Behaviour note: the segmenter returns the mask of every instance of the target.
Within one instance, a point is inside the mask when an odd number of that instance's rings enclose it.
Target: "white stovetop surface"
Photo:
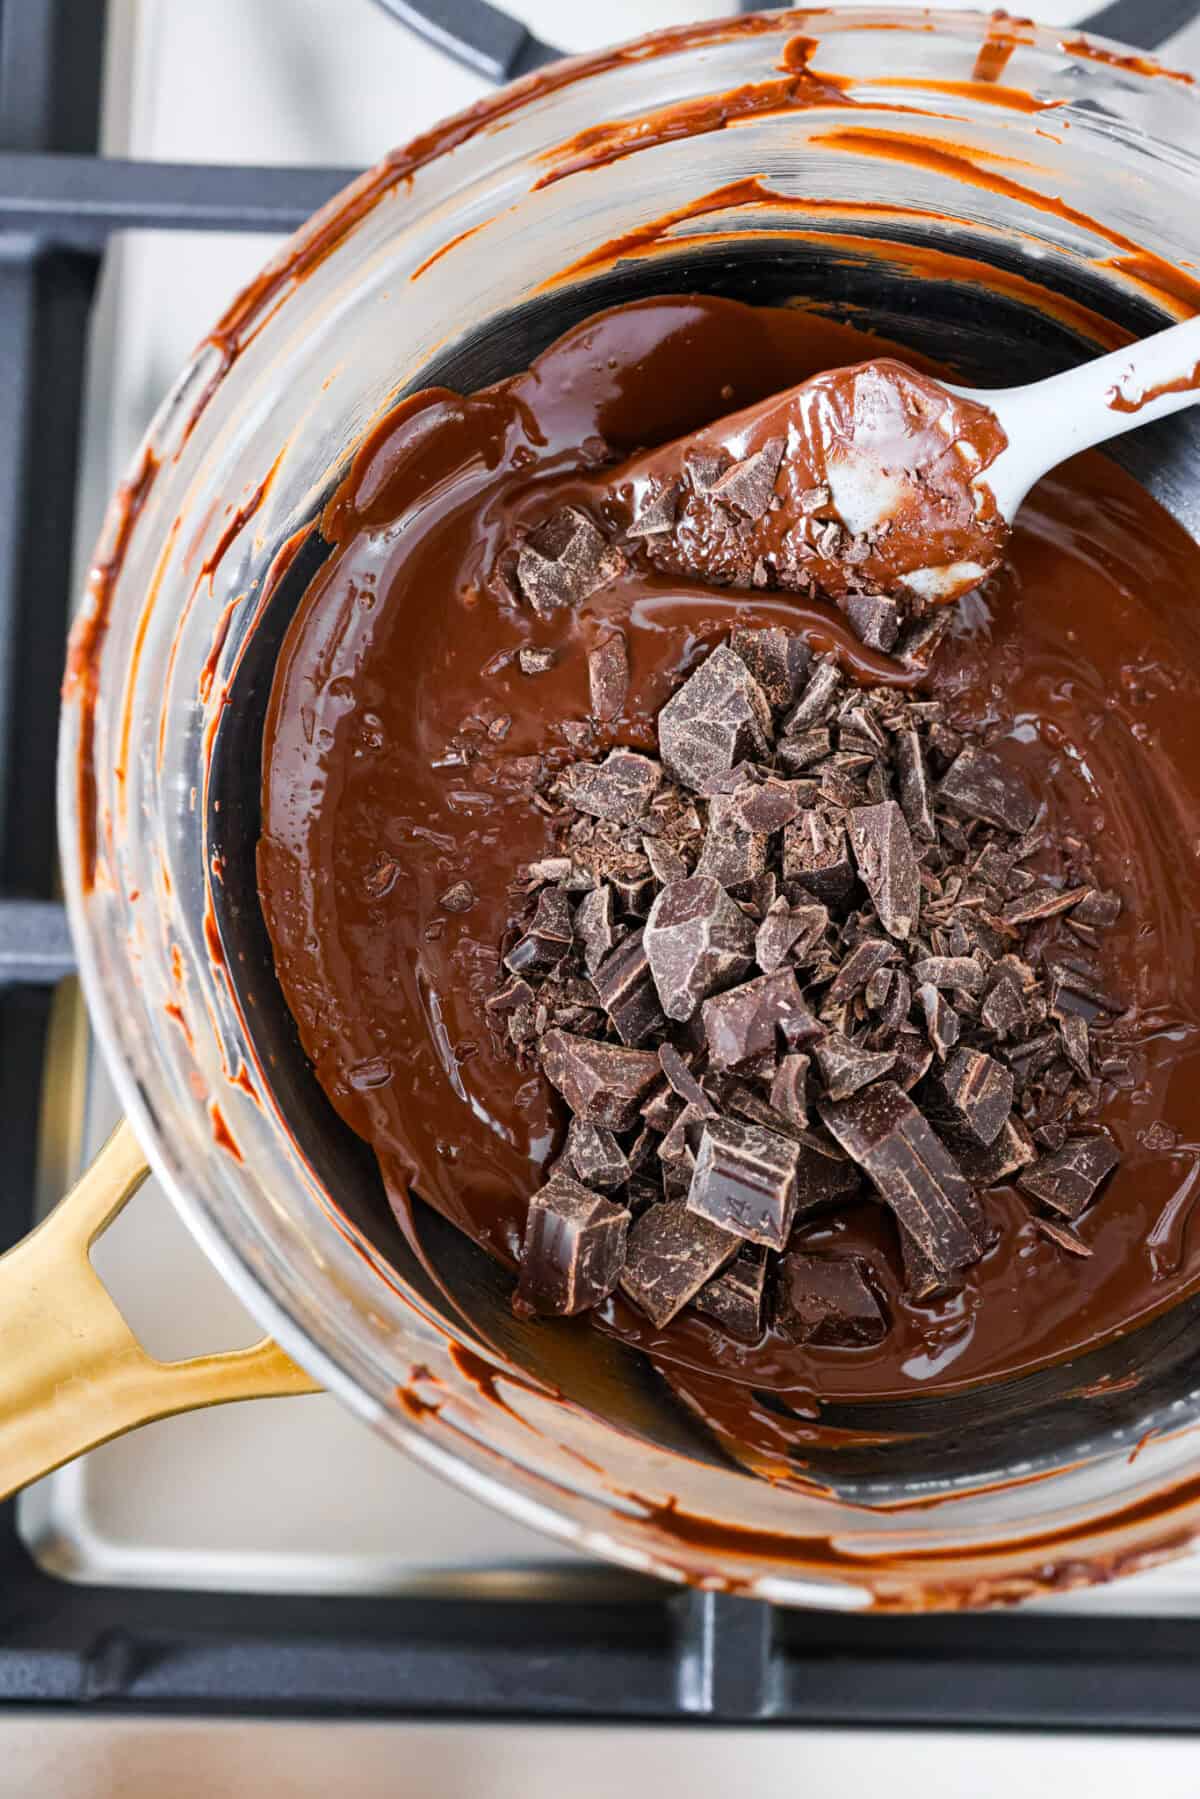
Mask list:
[[[847,1786],[920,1782],[929,1799],[1022,1790],[1024,1799],[1057,1793],[1069,1772],[1099,1794],[1153,1779],[1158,1799],[1200,1788],[1200,1753],[1171,1740],[1068,1739],[916,1733],[551,1730],[502,1726],[292,1725],[14,1718],[0,1722],[0,1794],[42,1791],[61,1799],[112,1794],[325,1794],[333,1784],[354,1795],[433,1793],[536,1799],[567,1786],[574,1799],[610,1792],[616,1781],[655,1795],[685,1785],[699,1799],[744,1781],[768,1796],[800,1787],[818,1796]],[[437,1570],[571,1562],[571,1553],[475,1504],[391,1450],[325,1396],[230,1407],[159,1423],[44,1481],[25,1498],[21,1524],[46,1563],[70,1578],[279,1590],[387,1590],[440,1578]],[[110,153],[162,159],[365,166],[391,145],[480,95],[485,84],[412,39],[369,0],[111,0],[106,147]],[[148,234],[120,243],[109,256],[97,310],[80,512],[82,545],[92,542],[104,504],[160,397],[205,329],[268,255],[272,239]],[[251,1341],[259,1334],[151,1182],[96,1251],[95,1262],[152,1352],[169,1357]],[[650,28],[731,10],[719,0],[518,0],[511,6],[545,38],[581,50]],[[1099,1603],[1200,1610],[1200,1568],[1145,1577]],[[97,1145],[117,1113],[102,1068],[91,1069],[84,1148]],[[1040,17],[1067,24],[1082,10],[1068,0],[1040,0]],[[1178,48],[1178,60],[1200,61],[1200,29]]]

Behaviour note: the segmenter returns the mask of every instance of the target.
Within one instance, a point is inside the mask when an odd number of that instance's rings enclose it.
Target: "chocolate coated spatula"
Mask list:
[[[947,386],[887,358],[827,372],[627,463],[608,484],[628,518],[628,531],[657,566],[730,584],[825,592],[839,598],[854,592],[883,592],[906,597],[913,612],[957,599],[997,566],[1015,514],[1030,487],[1051,468],[1072,454],[1200,400],[1200,318],[1040,382],[994,391]]]

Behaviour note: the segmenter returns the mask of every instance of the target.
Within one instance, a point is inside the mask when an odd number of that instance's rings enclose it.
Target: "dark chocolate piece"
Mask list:
[[[831,1100],[845,1099],[892,1070],[896,1060],[896,1051],[873,1052],[863,1049],[838,1032],[831,1031],[813,1046],[813,1053]]]
[[[819,763],[831,753],[831,737],[827,725],[801,731],[780,741],[777,752],[780,761],[790,774],[799,774]]]
[[[865,1262],[858,1256],[791,1253],[782,1258],[776,1282],[776,1315],[779,1328],[794,1341],[822,1347],[868,1346],[881,1342],[888,1332],[888,1321],[867,1278]]]
[[[592,981],[602,1004],[623,1043],[634,1046],[665,1025],[644,945],[644,931],[639,929],[632,932],[617,945],[593,971]]]
[[[631,1164],[612,1131],[573,1116],[568,1128],[564,1154],[580,1182],[591,1189],[608,1192],[620,1186],[630,1178]]]
[[[845,601],[845,610],[852,626],[862,642],[870,648],[886,653],[893,649],[900,635],[901,617],[900,610],[894,602],[880,595],[852,595]]]
[[[587,1122],[601,1125],[618,1132],[633,1128],[637,1123],[641,1106],[655,1082],[662,1077],[656,1053],[595,1041],[557,1029],[547,1032],[540,1045],[542,1066],[548,1080],[557,1088],[573,1112]]]
[[[1027,831],[1036,817],[1036,805],[1021,775],[990,752],[970,746],[963,750],[942,778],[938,788],[939,798],[967,816],[996,825],[1015,834]]]
[[[697,1311],[715,1320],[731,1335],[746,1342],[755,1342],[761,1337],[767,1269],[766,1256],[759,1248],[745,1248],[724,1272],[701,1288],[693,1303]]]
[[[994,980],[980,1008],[980,1024],[1002,1039],[1024,1031],[1028,1022],[1028,1011],[1023,988],[1010,972],[1002,971]]]
[[[519,1311],[551,1316],[573,1316],[602,1302],[615,1288],[624,1263],[630,1213],[559,1172],[530,1200],[515,1305]]]
[[[976,1188],[986,1188],[1000,1184],[1037,1159],[1037,1152],[1028,1129],[1014,1112],[1006,1121],[991,1145],[983,1146],[964,1133],[947,1134],[947,1143],[967,1180]]]
[[[848,1000],[866,988],[873,977],[898,955],[896,946],[882,939],[866,938],[855,947],[842,963],[828,993],[829,1000],[836,1005]]]
[[[613,749],[602,764],[576,763],[566,771],[566,783],[571,803],[580,811],[601,819],[629,823],[643,817],[662,780],[662,768],[652,759],[627,749]]]
[[[568,896],[559,888],[546,888],[539,894],[533,917],[528,928],[504,959],[505,965],[513,974],[524,975],[546,973],[558,967],[570,950],[573,942],[573,927]]]
[[[790,1049],[821,1033],[822,1027],[803,1000],[793,972],[785,969],[744,982],[728,992],[717,994],[704,1001],[702,1015],[711,1064],[715,1069],[732,1067],[777,1048],[780,1033]]]
[[[576,909],[574,923],[575,936],[582,947],[585,965],[591,974],[595,971],[617,942],[617,933],[614,923],[614,907],[612,890],[606,883],[584,895]]]
[[[546,646],[524,646],[518,652],[518,662],[522,675],[533,676],[548,672],[557,662],[557,653],[553,648]]]
[[[658,1050],[659,1059],[664,1074],[673,1091],[700,1116],[716,1116],[716,1109],[693,1072],[677,1049],[669,1043],[664,1043]]]
[[[785,898],[779,897],[771,905],[758,929],[755,939],[755,951],[758,964],[764,973],[773,973],[787,962],[801,962],[827,929],[830,915],[824,906],[813,904],[792,907]]]
[[[644,500],[636,516],[627,528],[626,536],[645,538],[669,532],[675,525],[683,484],[676,480],[668,483],[655,494]]]
[[[907,1093],[926,1075],[932,1065],[934,1054],[933,1050],[916,1032],[902,1029],[892,1046],[897,1056],[891,1079]]]
[[[1057,1151],[1045,1156],[1018,1176],[1017,1184],[1023,1191],[1072,1221],[1078,1218],[1093,1199],[1101,1184],[1118,1164],[1121,1156],[1110,1135],[1105,1131],[1094,1135],[1070,1139]]]
[[[573,607],[624,569],[624,559],[589,517],[578,508],[565,505],[538,527],[522,547],[517,558],[517,579],[533,610],[546,619],[563,607]]]
[[[939,989],[949,989],[973,995],[982,992],[985,978],[983,967],[971,957],[945,957],[933,956],[916,961],[912,968],[912,976],[918,986],[929,985]]]
[[[666,886],[653,903],[645,929],[644,942],[659,998],[667,1017],[684,1023],[691,1018],[704,998],[741,979],[753,965],[754,925],[714,878],[698,875]]]
[[[642,846],[654,879],[661,885],[685,879],[690,872],[686,861],[680,852],[662,838],[643,835]]]
[[[738,762],[767,756],[771,741],[771,716],[768,702],[743,661],[723,644],[695,671],[660,712],[657,722],[661,758],[668,772],[683,785],[699,791],[711,777],[732,769]]]
[[[1020,898],[1011,902],[1004,908],[1003,917],[1006,923],[1015,925],[1041,921],[1058,916],[1072,909],[1090,891],[1085,887],[1077,887],[1066,890],[1046,890],[1041,887],[1035,887]]]
[[[942,1273],[949,1273],[976,1260],[985,1246],[985,1228],[981,1209],[960,1170],[921,1112],[895,1082],[879,1081],[843,1101],[821,1100],[818,1109],[823,1121],[841,1147],[863,1168],[884,1201],[915,1239],[926,1257]]]
[[[826,905],[837,906],[846,900],[855,885],[856,871],[851,858],[844,828],[810,810],[794,824],[787,827],[784,834],[783,867],[784,880],[807,892]]]
[[[883,928],[894,937],[905,942],[914,932],[920,911],[921,884],[910,831],[899,804],[889,800],[879,805],[855,808],[848,813],[849,834],[860,876],[873,902]]]
[[[1071,1227],[1058,1221],[1035,1216],[1032,1221],[1036,1229],[1043,1235],[1074,1256],[1081,1258],[1090,1258],[1094,1253],[1091,1247],[1083,1241]]]
[[[591,714],[600,723],[609,723],[619,718],[624,710],[629,688],[630,673],[626,640],[621,632],[613,632],[587,653]]]
[[[938,1270],[925,1254],[918,1242],[902,1225],[898,1225],[906,1296],[910,1301],[920,1304],[945,1294],[954,1283],[954,1278]]]
[[[1090,1036],[1088,1022],[1078,1014],[1067,1013],[1058,1020],[1065,1055],[1071,1066],[1084,1082],[1089,1082],[1092,1076],[1090,1050]]]
[[[807,1124],[808,1114],[807,1089],[810,1057],[802,1053],[796,1052],[784,1056],[779,1063],[771,1085],[770,1104],[794,1125],[802,1127]]]
[[[906,723],[893,736],[893,753],[897,774],[899,801],[913,837],[923,843],[937,843],[938,833],[933,812],[928,769],[919,731]]]
[[[1122,909],[1121,896],[1115,892],[1091,889],[1073,910],[1071,922],[1100,929],[1110,928],[1117,921]]]
[[[634,1224],[629,1234],[626,1256],[619,1282],[621,1291],[660,1328],[668,1324],[743,1247],[743,1239],[690,1212],[681,1201],[666,1201],[650,1207]]]
[[[476,898],[474,890],[470,883],[464,880],[454,884],[441,895],[439,903],[445,910],[458,913],[466,912],[474,906]]]
[[[714,796],[709,802],[709,823],[696,869],[697,874],[711,877],[730,890],[739,889],[765,871],[768,857],[769,835],[744,828],[739,818],[738,797],[747,789],[739,789],[735,794]]]
[[[995,1140],[1013,1108],[1014,1082],[1012,1072],[986,1053],[963,1046],[955,1050],[947,1060],[939,1081],[939,1091],[949,1105],[956,1122],[979,1143],[986,1146]]]
[[[706,1122],[697,1152],[695,1168],[687,1201],[688,1209],[726,1230],[772,1249],[782,1250],[790,1233],[797,1199],[796,1178],[801,1148],[792,1140],[760,1126],[734,1118],[716,1118]]]
[[[801,636],[782,628],[734,629],[729,638],[729,647],[744,663],[774,710],[781,711],[794,702],[811,661],[811,655]]]
[[[751,518],[759,518],[767,509],[771,500],[785,445],[785,438],[771,438],[754,454],[734,464],[713,483],[708,490],[711,497],[733,507],[739,512]]]
[[[767,837],[782,829],[795,820],[802,808],[793,783],[771,780],[763,784],[739,788],[729,798],[730,815],[734,823],[744,831]]]
[[[803,691],[795,707],[785,720],[781,735],[786,739],[825,723],[832,714],[842,691],[842,679],[835,657],[826,656],[819,659],[813,667]]]

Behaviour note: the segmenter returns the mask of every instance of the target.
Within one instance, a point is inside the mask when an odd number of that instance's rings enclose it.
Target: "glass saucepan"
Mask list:
[[[602,306],[651,291],[709,290],[773,303],[803,297],[955,363],[963,378],[997,386],[1072,364],[1122,329],[1139,334],[1194,309],[1200,259],[1200,103],[1190,85],[1140,60],[978,13],[810,13],[799,46],[796,14],[736,20],[566,65],[502,93],[367,175],[292,241],[199,351],[164,405],[111,513],[69,672],[62,738],[60,821],[65,884],[88,1002],[134,1131],[192,1231],[279,1344],[178,1369],[142,1361],[78,1255],[139,1169],[127,1135],[64,1216],[25,1245],[24,1349],[0,1380],[0,1466],[10,1485],[138,1418],[236,1394],[325,1384],[395,1443],[489,1502],[590,1552],[645,1570],[798,1603],[908,1607],[981,1603],[1105,1576],[1182,1547],[1200,1526],[1196,1303],[1186,1302],[1080,1365],[872,1420],[879,1447],[849,1473],[834,1460],[791,1488],[738,1471],[633,1352],[583,1329],[520,1326],[508,1310],[508,1276],[447,1227],[430,1231],[447,1298],[414,1262],[390,1217],[369,1152],[338,1123],[305,1064],[275,982],[254,888],[260,738],[275,649],[305,580],[312,516],[363,429],[402,395],[432,381],[471,389],[517,370],[564,328]],[[1118,452],[1193,533],[1200,531],[1200,434],[1185,415],[1127,441]],[[1160,1435],[1135,1461],[1129,1451],[1152,1428]],[[60,1414],[65,1376],[79,1403]]]

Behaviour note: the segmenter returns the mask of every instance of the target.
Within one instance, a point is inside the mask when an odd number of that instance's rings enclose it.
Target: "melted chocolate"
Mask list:
[[[685,671],[734,625],[790,624],[869,680],[914,680],[857,643],[833,607],[795,597],[710,589],[665,573],[627,575],[545,622],[487,583],[514,527],[595,490],[597,461],[665,442],[821,371],[897,348],[805,314],[705,298],[658,298],[601,315],[569,333],[522,376],[468,399],[438,389],[408,399],[363,444],[321,523],[335,549],[305,595],[280,654],[265,738],[260,885],[281,983],[319,1077],[339,1113],[373,1146],[399,1216],[411,1187],[504,1262],[514,1263],[529,1197],[558,1148],[564,1121],[551,1089],[493,1045],[482,1005],[495,984],[498,945],[526,908],[510,886],[518,865],[551,852],[554,826],[529,800],[530,758],[575,759],[563,726],[588,715],[588,652],[619,620],[628,640],[632,680],[623,716],[594,731],[594,746],[653,747],[655,714]],[[807,1229],[804,1248],[848,1248],[868,1261],[894,1321],[882,1344],[854,1349],[796,1347],[771,1334],[749,1347],[689,1310],[660,1332],[617,1298],[596,1321],[645,1348],[667,1379],[752,1463],[775,1465],[815,1430],[819,1403],[945,1392],[1074,1356],[1176,1300],[1200,1281],[1200,1240],[1189,1230],[1200,1119],[1200,1039],[1193,925],[1200,906],[1200,657],[1195,616],[1200,550],[1116,465],[1093,453],[1043,481],[1022,509],[1004,566],[967,605],[931,682],[954,714],[1000,721],[1059,830],[1074,829],[1098,845],[1098,873],[1125,901],[1107,944],[1111,988],[1131,998],[1128,1086],[1105,1088],[1101,1116],[1122,1149],[1122,1167],[1078,1227],[1093,1256],[1072,1258],[1035,1228],[1025,1202],[1008,1187],[986,1197],[1000,1237],[956,1296],[919,1307],[903,1300],[889,1221],[874,1204]],[[557,652],[549,670],[523,674],[516,651],[534,645]],[[465,880],[476,895],[469,911],[448,911],[440,897]],[[1158,1121],[1174,1128],[1175,1148],[1149,1148],[1145,1130]]]

